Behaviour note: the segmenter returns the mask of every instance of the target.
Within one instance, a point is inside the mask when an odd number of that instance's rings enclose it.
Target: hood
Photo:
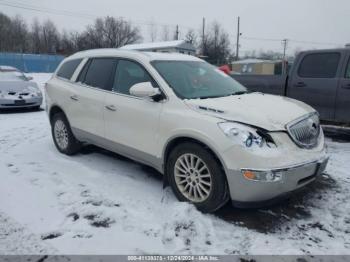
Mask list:
[[[216,98],[203,99],[185,100],[185,103],[191,108],[201,113],[206,114],[230,121],[236,121],[258,127],[271,131],[276,131],[285,130],[285,125],[294,120],[307,114],[315,111],[314,109],[302,102],[290,98],[259,93],[251,93],[249,94],[239,95]]]
[[[39,90],[37,85],[35,82],[25,81],[0,81],[0,91],[3,92],[7,93],[8,92],[34,92]]]

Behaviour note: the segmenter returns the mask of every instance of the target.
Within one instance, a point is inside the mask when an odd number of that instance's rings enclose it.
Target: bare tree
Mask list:
[[[12,51],[19,52],[23,52],[27,51],[28,47],[27,43],[28,35],[27,25],[26,24],[22,17],[17,15],[12,19],[10,28],[9,35],[6,36],[9,40],[12,46]]]
[[[42,30],[44,46],[44,52],[49,53],[56,53],[57,50],[59,46],[59,34],[55,25],[51,20],[47,20],[43,23],[42,28]]]
[[[168,41],[170,40],[170,36],[169,27],[166,25],[165,24],[162,28],[162,40],[164,41]]]
[[[188,30],[187,35],[186,33],[185,39],[187,42],[192,44],[196,46],[197,44],[197,35],[193,29],[189,29],[191,30]]]
[[[232,58],[232,52],[230,48],[231,44],[230,43],[229,36],[227,32],[225,32],[221,25],[217,22],[213,22],[210,27],[210,30],[207,32],[205,32],[204,39],[202,39],[200,47],[202,56],[207,57],[208,62],[219,65],[220,64],[229,63]]]
[[[1,13],[0,14],[0,51],[10,51],[11,49],[11,45],[9,42],[9,36],[11,28],[11,23],[12,23],[11,19],[7,16]]]
[[[83,32],[79,40],[84,43],[82,49],[92,48],[116,48],[139,41],[141,37],[138,27],[133,27],[130,23],[126,21],[121,18],[117,19],[113,17],[107,17],[103,19],[100,18],[95,21],[94,25],[88,26],[85,32]]]
[[[149,25],[149,35],[151,42],[153,42],[157,40],[157,25],[154,23],[153,18]]]
[[[12,18],[0,13],[0,51],[15,52],[27,52],[53,54],[59,52],[65,54],[70,54],[80,50],[95,48],[117,48],[122,46],[140,41],[142,38],[139,29],[121,18],[108,17],[96,19],[94,23],[87,26],[85,30],[81,33],[64,31],[60,34],[55,25],[50,19],[41,24],[37,19],[33,20],[29,31],[23,19],[19,16]]]
[[[39,54],[42,50],[43,45],[42,34],[42,27],[37,19],[34,19],[32,25],[31,24],[30,41],[30,46],[31,52]]]

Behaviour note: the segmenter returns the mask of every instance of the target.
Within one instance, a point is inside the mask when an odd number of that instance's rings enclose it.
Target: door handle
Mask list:
[[[104,107],[106,108],[106,109],[111,111],[115,111],[118,109],[113,105],[108,105]]]
[[[75,101],[78,101],[79,99],[77,95],[73,95],[69,97],[71,98],[71,99]]]
[[[346,89],[350,89],[350,83],[348,84],[346,84],[342,85],[342,88]]]
[[[307,85],[303,82],[296,82],[298,83],[294,84],[294,87],[304,87]]]

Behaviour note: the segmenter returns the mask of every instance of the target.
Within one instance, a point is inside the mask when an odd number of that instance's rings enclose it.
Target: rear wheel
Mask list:
[[[51,125],[52,131],[52,136],[57,149],[62,153],[69,155],[73,155],[79,151],[81,147],[81,143],[74,137],[67,119],[63,113],[58,113],[53,116]]]
[[[195,143],[185,143],[176,147],[170,154],[167,164],[167,171],[170,184],[175,194],[180,201],[185,201],[193,203],[198,209],[204,212],[213,212],[221,207],[228,199],[227,186],[224,172],[217,160],[210,151]]]

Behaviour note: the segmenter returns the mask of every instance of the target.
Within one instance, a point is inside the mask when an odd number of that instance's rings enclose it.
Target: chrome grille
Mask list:
[[[305,148],[312,148],[316,146],[318,142],[318,140],[321,130],[320,124],[319,117],[317,113],[313,113],[296,120],[292,122],[287,125],[287,129],[289,134],[295,143],[299,146]]]

